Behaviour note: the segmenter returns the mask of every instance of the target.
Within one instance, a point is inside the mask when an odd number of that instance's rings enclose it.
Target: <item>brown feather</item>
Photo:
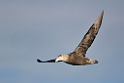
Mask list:
[[[77,47],[74,51],[76,53],[78,53],[79,57],[80,55],[85,57],[86,52],[93,42],[96,37],[96,35],[97,35],[99,30],[102,23],[103,16],[104,12],[102,12],[98,18],[93,24],[88,31],[84,36],[84,37]]]

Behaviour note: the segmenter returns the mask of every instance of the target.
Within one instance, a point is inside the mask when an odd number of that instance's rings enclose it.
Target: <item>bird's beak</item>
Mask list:
[[[98,62],[99,61],[95,60],[95,64],[98,64]]]
[[[90,58],[90,63],[93,64],[98,64],[98,61],[96,60],[91,60]]]

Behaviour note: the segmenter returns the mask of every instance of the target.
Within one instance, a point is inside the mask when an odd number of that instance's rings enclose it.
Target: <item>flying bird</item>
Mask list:
[[[96,37],[96,34],[97,36],[99,30],[102,23],[103,15],[104,15],[104,11],[102,11],[102,12],[95,22],[94,22],[90,28],[84,36],[80,43],[79,44],[73,52],[68,54],[60,54],[57,58],[44,61],[43,61],[39,59],[36,60],[40,63],[53,63],[60,62],[64,62],[68,64],[75,65],[86,65],[90,64],[88,65],[96,64],[99,62],[96,60],[91,59],[86,57],[86,53],[88,49],[91,45]]]

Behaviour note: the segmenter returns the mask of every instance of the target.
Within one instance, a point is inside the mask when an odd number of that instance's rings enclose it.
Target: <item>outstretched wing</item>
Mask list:
[[[84,37],[78,46],[74,51],[76,53],[78,53],[79,57],[81,55],[82,56],[83,55],[85,57],[86,52],[93,42],[96,36],[97,35],[101,25],[103,17],[104,11],[102,11],[102,12],[95,22],[94,23],[90,28],[87,33],[86,33]]]
[[[55,63],[55,59],[47,60],[48,61],[43,61],[39,59],[37,59],[37,62],[42,63],[46,63],[51,62]]]

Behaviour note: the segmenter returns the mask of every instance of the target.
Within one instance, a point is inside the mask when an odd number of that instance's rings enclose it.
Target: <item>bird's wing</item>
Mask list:
[[[95,38],[98,33],[99,30],[102,23],[102,22],[104,11],[102,11],[102,12],[95,22],[93,24],[88,31],[84,36],[84,37],[77,47],[74,51],[74,53],[79,53],[77,54],[82,56],[83,55],[85,57],[86,52],[93,42]]]
[[[43,61],[39,59],[37,59],[37,62],[42,63],[47,63],[51,62],[55,63],[55,60],[57,59],[46,60],[48,61]]]

